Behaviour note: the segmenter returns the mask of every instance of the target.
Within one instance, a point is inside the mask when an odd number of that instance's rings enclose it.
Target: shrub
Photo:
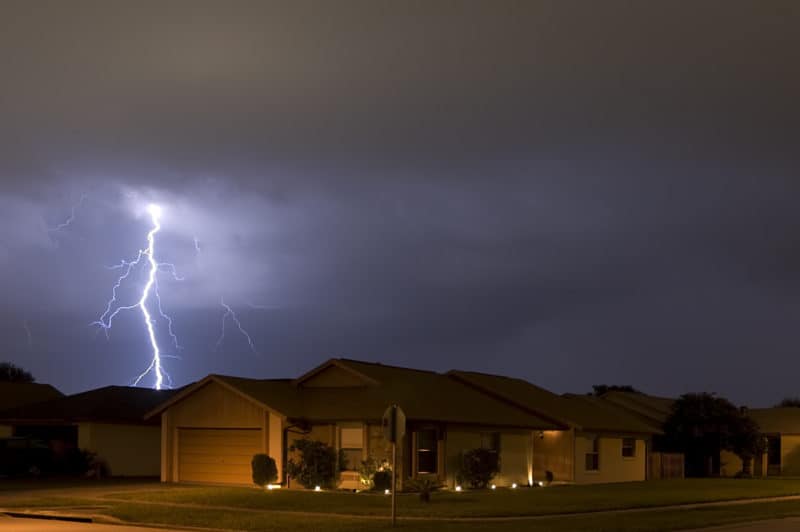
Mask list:
[[[391,489],[392,475],[391,470],[385,470],[376,472],[373,477],[373,489],[377,491],[383,491]]]
[[[488,486],[499,470],[499,460],[496,452],[485,448],[478,448],[466,451],[462,454],[460,468],[457,474],[458,481],[469,485],[472,488],[484,489]]]
[[[388,472],[389,483],[391,482],[391,466],[387,460],[379,460],[370,456],[367,460],[362,461],[358,470],[361,485],[366,489],[373,489],[383,491],[390,488],[388,484],[384,487],[384,479]]]
[[[430,502],[431,494],[441,488],[442,486],[437,479],[427,478],[421,478],[417,479],[414,479],[407,482],[407,489],[412,492],[418,492],[420,501],[427,503]]]
[[[338,452],[332,447],[320,441],[303,439],[299,439],[290,447],[290,451],[300,453],[297,461],[290,459],[287,464],[287,470],[290,476],[296,479],[307,488],[318,486],[325,488],[332,488],[336,485],[340,470],[344,467],[345,458],[343,452]]]
[[[263,487],[276,481],[278,477],[276,463],[274,459],[265,454],[255,454],[251,460],[252,476],[253,482],[257,485]]]
[[[546,484],[549,485],[553,482],[554,478],[554,475],[552,471],[548,470],[545,473]]]

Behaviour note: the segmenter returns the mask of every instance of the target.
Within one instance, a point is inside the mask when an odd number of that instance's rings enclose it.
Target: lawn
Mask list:
[[[400,521],[399,529],[426,532],[477,532],[481,531],[590,532],[617,531],[624,532],[665,531],[789,516],[800,516],[800,501],[762,502],[724,506],[676,510],[666,509],[584,515],[558,515],[563,513],[648,507],[683,503],[704,502],[800,494],[800,479],[741,480],[735,479],[697,479],[588,486],[573,486],[457,493],[445,492],[435,493],[430,504],[421,503],[413,493],[399,495],[399,516],[416,518]],[[132,492],[112,483],[105,489],[61,489],[40,495],[34,491],[15,497],[0,497],[0,507],[33,509],[67,507],[69,513],[84,512],[139,523],[205,527],[231,530],[281,532],[361,530],[367,532],[388,529],[389,497],[383,495],[279,490],[268,492],[250,488],[235,488],[151,485],[151,489],[131,487]],[[500,517],[518,517],[511,521],[434,521],[427,518]],[[352,514],[333,518],[328,513]],[[303,516],[286,512],[309,512]]]
[[[599,485],[561,486],[542,488],[499,489],[495,491],[436,492],[429,504],[421,503],[414,494],[399,494],[398,499],[398,510],[401,515],[420,517],[463,517],[532,516],[621,509],[790,495],[800,495],[800,479],[688,479]],[[381,494],[322,492],[279,490],[268,492],[251,488],[239,488],[175,486],[134,493],[110,493],[107,497],[113,499],[158,503],[172,503],[219,507],[225,506],[257,510],[272,510],[363,515],[386,515],[390,497]]]

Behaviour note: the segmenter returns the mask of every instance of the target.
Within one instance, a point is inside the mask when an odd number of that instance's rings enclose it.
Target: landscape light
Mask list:
[[[546,484],[542,481],[539,481],[538,483],[539,487],[544,487],[545,485]]]
[[[384,492],[385,495],[389,495],[391,493],[389,489],[385,489]]]
[[[492,484],[491,487],[492,490],[496,490],[496,485],[494,484]]]
[[[518,487],[517,483],[513,483],[511,487],[512,489],[516,489]]]
[[[319,492],[321,491],[321,487],[318,485],[316,486],[315,486],[314,490],[315,492]]]
[[[280,484],[269,484],[265,487],[267,487],[267,490],[272,490],[279,489],[281,488]]]
[[[462,491],[462,487],[459,485],[458,484],[455,488],[456,493],[457,492],[461,492]]]

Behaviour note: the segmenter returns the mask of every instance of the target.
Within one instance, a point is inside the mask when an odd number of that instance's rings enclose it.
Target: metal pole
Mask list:
[[[396,442],[392,442],[392,481],[391,494],[391,526],[394,527],[396,526],[396,491],[397,485],[396,481],[397,461],[397,446]]]

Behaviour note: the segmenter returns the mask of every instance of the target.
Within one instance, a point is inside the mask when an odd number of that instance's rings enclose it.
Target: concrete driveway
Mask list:
[[[81,523],[52,520],[21,518],[14,518],[0,515],[0,532],[144,532],[175,532],[174,529],[154,528],[145,528],[130,526],[114,525],[90,523]]]

